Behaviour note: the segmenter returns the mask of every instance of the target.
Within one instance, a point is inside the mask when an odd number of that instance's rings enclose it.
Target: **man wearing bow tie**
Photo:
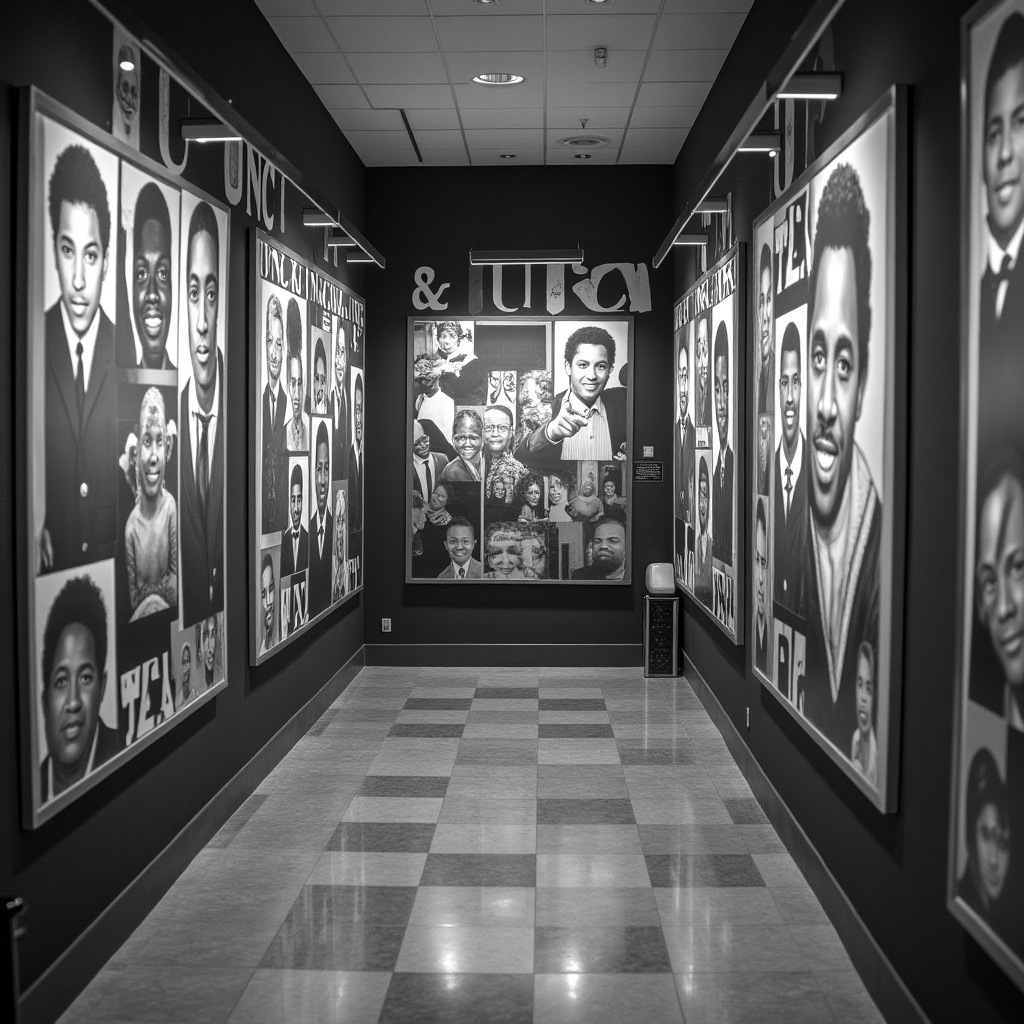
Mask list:
[[[284,534],[281,544],[281,579],[297,572],[305,571],[308,564],[308,533],[302,525],[302,518],[304,487],[303,473],[301,464],[295,463],[291,474],[290,495],[291,528]]]
[[[330,457],[330,445],[326,421],[321,421],[317,429],[314,457],[314,476],[317,507],[309,522],[310,553],[307,602],[308,614],[311,619],[329,606],[331,602],[331,580],[333,541],[332,516],[328,501],[331,480]]]

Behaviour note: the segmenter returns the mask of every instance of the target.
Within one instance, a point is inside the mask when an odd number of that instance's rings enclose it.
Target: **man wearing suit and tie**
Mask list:
[[[695,429],[689,415],[689,353],[687,341],[684,336],[680,341],[679,353],[677,365],[677,382],[679,417],[675,480],[676,493],[675,500],[677,518],[693,525],[695,437]]]
[[[807,481],[804,461],[806,453],[805,439],[800,429],[801,359],[798,328],[792,321],[785,329],[779,355],[779,397],[782,427],[782,438],[774,458],[774,553],[775,557],[774,600],[802,617],[806,617],[807,534]]]
[[[450,564],[438,575],[438,579],[473,579],[478,580],[482,579],[482,562],[472,557],[475,544],[475,530],[473,525],[467,518],[455,517],[448,524],[445,534],[445,546],[450,558]]]
[[[1024,350],[1021,345],[1021,335],[1024,330],[1024,261],[1020,260],[1024,221],[1024,136],[1017,124],[1024,101],[1024,16],[1014,11],[1002,22],[987,73],[982,131],[982,168],[987,200],[988,235],[980,297],[979,364],[979,394],[983,396],[979,419],[978,452],[990,454],[1000,445],[1019,444],[1024,434],[1024,404],[1020,399],[1020,383],[1024,375]]]
[[[317,429],[314,454],[314,476],[317,507],[309,523],[309,536],[310,548],[307,604],[309,617],[314,617],[329,606],[331,602],[333,535],[332,516],[328,499],[330,491],[331,471],[329,458],[330,444],[326,423],[322,420]]]
[[[280,381],[283,356],[284,328],[283,310],[278,295],[272,294],[268,300],[266,314],[266,364],[268,381],[264,389],[262,414],[263,476],[262,531],[266,533],[282,530],[287,522],[287,497],[285,491],[287,461],[284,431],[287,417],[287,400]]]
[[[708,508],[710,490],[708,478],[707,459],[702,455],[699,460],[697,496],[698,512],[698,528],[695,541],[694,596],[703,604],[710,608],[712,584],[712,555],[709,535]]]
[[[734,487],[733,470],[733,453],[728,445],[729,342],[726,323],[722,320],[716,332],[714,351],[714,381],[715,411],[720,444],[718,461],[714,472],[712,505],[713,527],[713,556],[728,566],[732,566],[733,556],[732,516]]]
[[[301,464],[295,464],[292,470],[290,481],[290,509],[292,526],[282,538],[281,547],[281,573],[282,580],[293,573],[306,571],[308,564],[308,535],[302,523],[304,484]]]
[[[106,186],[88,149],[72,144],[58,155],[49,183],[49,213],[60,292],[59,300],[46,312],[44,323],[46,380],[45,401],[45,519],[39,538],[39,572],[61,570],[114,556],[116,546],[116,496],[117,450],[115,425],[116,389],[114,374],[114,327],[99,303],[108,266],[111,221]]]
[[[448,463],[447,456],[430,452],[430,438],[420,420],[414,420],[412,430],[413,466],[413,474],[412,487],[426,500],[430,495],[444,468]]]
[[[347,394],[347,377],[348,347],[346,322],[339,317],[334,354],[333,368],[334,378],[329,403],[329,409],[332,420],[332,475],[335,480],[346,480],[348,472],[349,434],[349,406]]]
[[[363,499],[362,486],[363,456],[362,438],[363,428],[363,388],[361,375],[356,374],[354,382],[353,395],[354,440],[349,455],[349,521],[350,535],[360,531],[362,524]]]
[[[192,212],[188,232],[185,289],[192,376],[181,397],[181,490],[179,523],[182,566],[182,621],[185,626],[204,620],[223,610],[223,552],[224,546],[223,501],[224,481],[223,362],[217,341],[217,323],[219,303],[219,231],[213,209],[201,201]]]

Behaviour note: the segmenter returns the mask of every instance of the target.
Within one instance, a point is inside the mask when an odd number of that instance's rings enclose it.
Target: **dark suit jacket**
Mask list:
[[[337,400],[333,394],[330,405],[332,440],[332,479],[338,481],[346,480],[348,475],[349,438],[350,434],[349,411],[347,396],[343,394]],[[334,420],[337,405],[338,430],[333,429]]]
[[[321,556],[319,540],[317,533],[317,517],[314,513],[309,522],[309,568],[307,598],[308,612],[310,619],[330,606],[331,598],[333,536],[333,522],[330,508],[325,509],[323,551]]]
[[[365,451],[362,460],[357,460],[354,444],[349,450],[349,467],[348,478],[349,482],[348,501],[348,518],[350,535],[361,530],[363,509],[362,476],[362,471],[365,465]]]
[[[430,476],[434,487],[441,478],[443,470],[447,466],[449,459],[445,456],[430,451],[428,458],[430,466]],[[415,464],[416,460],[414,455],[413,460],[412,489],[421,493],[421,486],[419,477],[415,469]],[[425,498],[429,498],[429,494],[420,495]]]
[[[53,547],[53,570],[61,570],[98,561],[115,556],[117,533],[116,497],[119,450],[116,435],[117,390],[114,367],[115,346],[113,325],[101,308],[97,312],[100,319],[81,421],[78,412],[75,379],[76,367],[71,363],[59,301],[46,312],[44,324],[46,376],[45,405],[45,526]]]
[[[216,415],[217,427],[213,450],[210,454],[210,471],[206,515],[201,514],[195,476],[193,445],[199,445],[199,438],[192,439],[190,416],[182,415],[180,426],[181,456],[179,462],[180,487],[179,510],[179,532],[181,552],[182,626],[190,626],[224,609],[224,574],[224,451],[226,424],[224,416],[225,390],[223,359],[218,350],[219,400]],[[190,394],[195,382],[190,380],[181,399],[182,411],[189,407]]]
[[[483,406],[486,402],[486,394],[487,374],[480,359],[476,357],[468,362],[463,363],[459,374],[445,373],[441,375],[438,381],[440,389],[452,398],[457,406]],[[455,362],[459,362],[458,356]]]
[[[695,530],[694,543],[694,577],[693,588],[694,596],[707,607],[711,607],[713,538],[708,542],[705,558],[701,558],[699,538],[699,531]]]
[[[799,476],[791,482],[793,487],[789,518],[785,514],[785,484],[782,477],[781,448],[776,451],[774,462],[774,601],[805,619],[807,614],[807,581],[810,552],[808,534],[808,521],[807,486],[809,450],[805,440],[803,459]]]
[[[305,528],[300,525],[299,532],[298,556],[296,561],[293,551],[293,533],[291,528],[282,536],[281,547],[280,574],[282,578],[297,572],[302,572],[307,569],[309,561],[309,536]]]
[[[264,389],[262,407],[263,453],[262,532],[269,533],[286,529],[288,521],[288,495],[289,491],[287,454],[285,438],[285,424],[288,405],[286,395],[278,382],[276,406],[272,417],[269,384]]]
[[[727,448],[719,454],[719,463],[714,472],[712,486],[712,542],[713,556],[731,567],[733,551],[732,524],[734,485],[733,471],[734,461],[731,448]],[[721,464],[724,456],[724,484],[722,481]]]
[[[771,678],[768,672],[767,659],[767,655],[769,644],[769,627],[766,619],[764,635],[763,639],[759,633],[755,615],[754,632],[754,666],[767,677]]]
[[[676,446],[675,482],[675,517],[693,525],[691,501],[692,489],[694,485],[695,443],[695,429],[688,414],[684,424],[682,440],[677,427],[674,437]]]
[[[482,579],[482,563],[478,560],[471,557],[465,566],[466,575],[463,579]],[[437,579],[456,579],[455,573],[450,562],[449,565],[438,575]]]
[[[571,575],[572,580],[606,580],[608,576],[595,565],[581,567],[574,570]]]
[[[106,725],[100,718],[97,722],[97,735],[95,759],[93,765],[94,771],[111,759],[122,750],[121,738],[118,731]],[[51,756],[48,752],[39,765],[41,803],[47,803],[52,798],[47,791]]]
[[[995,307],[998,282],[987,263],[981,283],[979,337],[979,393],[982,397],[979,409],[978,438],[979,474],[984,474],[987,460],[1000,448],[1009,445],[1019,448],[1024,437],[1024,404],[1021,400],[1021,382],[1024,378],[1024,345],[1021,338],[1024,333],[1024,246],[1022,246],[1015,266],[1011,272],[1001,315],[996,317]]]
[[[541,426],[524,438],[514,453],[516,459],[531,468],[544,474],[557,473],[562,465],[562,441],[550,442],[544,433],[545,427]],[[607,416],[612,455],[617,454],[627,439],[627,394],[625,388],[606,388],[601,397]],[[558,415],[566,394],[564,390],[556,396],[552,404],[552,419]]]

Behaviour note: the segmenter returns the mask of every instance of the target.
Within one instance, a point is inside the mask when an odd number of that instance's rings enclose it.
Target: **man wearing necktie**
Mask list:
[[[715,413],[719,439],[719,454],[714,473],[712,507],[712,544],[714,558],[729,566],[733,565],[733,522],[734,466],[733,453],[729,446],[729,344],[727,324],[724,320],[719,323],[716,332],[714,350],[714,387]]]
[[[362,484],[363,476],[363,451],[362,446],[363,424],[363,387],[361,374],[355,372],[353,383],[353,434],[354,438],[349,457],[349,506],[349,524],[350,536],[360,531],[362,526],[363,496]],[[355,546],[350,544],[350,550],[355,551]]]
[[[287,417],[287,399],[280,379],[284,352],[284,320],[281,302],[277,294],[271,294],[267,302],[265,332],[267,383],[264,388],[262,414],[263,479],[262,504],[262,533],[270,533],[283,529],[287,521],[287,496],[285,492],[287,461],[284,431]]]
[[[308,615],[310,619],[329,607],[331,600],[333,533],[332,516],[328,501],[331,481],[330,454],[330,444],[326,420],[321,420],[317,429],[314,457],[314,476],[317,507],[309,522],[310,553],[307,598]]]
[[[295,573],[306,571],[308,563],[308,535],[302,524],[302,516],[304,500],[304,481],[302,464],[296,461],[292,469],[290,480],[290,504],[291,528],[283,535],[281,543],[281,577],[283,586],[285,578]]]
[[[39,572],[60,570],[113,557],[116,545],[117,446],[115,426],[114,327],[99,303],[108,266],[111,219],[105,183],[90,151],[81,145],[70,145],[58,155],[49,182],[49,215],[60,296],[45,315],[45,519],[38,540]]]
[[[185,276],[185,293],[192,375],[181,396],[181,491],[179,520],[182,574],[182,624],[188,626],[207,619],[223,609],[223,494],[224,488],[223,359],[216,340],[219,303],[219,229],[213,209],[205,202],[197,203],[189,222]]]
[[[983,250],[984,268],[980,293],[979,332],[979,417],[978,448],[980,462],[1004,445],[1020,446],[1024,438],[1024,406],[1019,397],[1024,370],[1024,269],[1020,258],[1024,224],[1024,133],[1020,112],[1024,105],[1024,16],[1014,11],[1001,24],[985,81],[984,119],[980,127],[982,143],[982,167],[987,203],[987,239]]]
[[[800,407],[802,388],[800,339],[797,324],[790,321],[784,332],[778,359],[779,373],[779,404],[782,426],[782,436],[774,460],[774,601],[804,618],[806,613],[807,533],[807,482],[805,470],[805,439],[800,427]]]
[[[421,421],[414,419],[412,431],[413,469],[412,487],[425,499],[429,498],[437,481],[441,479],[441,474],[448,461],[446,456],[431,452],[430,447],[430,439]]]

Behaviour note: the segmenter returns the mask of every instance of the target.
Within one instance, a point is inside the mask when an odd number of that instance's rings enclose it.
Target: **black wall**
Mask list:
[[[959,301],[959,191],[960,187],[959,20],[967,3],[894,4],[889,0],[847,0],[832,26],[836,68],[845,74],[844,95],[832,105],[816,136],[820,153],[893,83],[909,85],[909,330],[906,593],[902,666],[903,714],[898,814],[880,815],[752,675],[747,649],[730,645],[687,608],[683,617],[683,647],[745,737],[753,753],[884,951],[932,1021],[985,1022],[1024,1020],[1024,997],[945,909],[952,756],[955,661],[960,380]],[[676,164],[678,209],[722,142],[714,111],[739,108],[750,98],[760,67],[745,68],[730,58]],[[739,155],[732,163],[716,192],[732,191],[736,237],[750,241],[752,220],[771,201],[771,163],[762,155]],[[677,292],[695,279],[692,259],[677,258]],[[770,6],[760,1],[743,31]],[[744,718],[749,705],[752,728],[745,734]]]
[[[22,988],[29,986],[100,914],[201,809],[333,675],[362,646],[362,602],[358,596],[275,660],[255,670],[248,667],[247,518],[247,455],[248,303],[247,220],[243,206],[232,210],[227,401],[228,416],[226,597],[228,632],[227,689],[34,833],[20,829],[19,782],[17,609],[23,591],[15,584],[15,507],[25,498],[13,474],[15,446],[24,435],[14,420],[12,350],[25,341],[14,336],[12,267],[28,257],[14,237],[9,200],[0,203],[0,378],[0,570],[0,662],[5,668],[0,700],[0,893],[23,896],[27,907],[21,951]],[[256,7],[245,0],[218,0],[215,19],[202,0],[151,0],[144,7],[149,27],[217,90],[231,98],[243,115],[334,203],[359,224],[362,215],[363,167]],[[110,117],[111,27],[105,17],[85,0],[56,0],[8,7],[0,39],[0,71],[9,86],[33,84],[104,128]],[[16,93],[2,88],[0,114],[0,178],[6,190],[17,166]],[[362,271],[339,275],[360,294],[363,290]]]
[[[364,530],[367,555],[366,636],[367,644],[640,644],[643,577],[648,562],[671,560],[671,482],[633,484],[632,585],[628,587],[565,587],[553,585],[457,588],[405,583],[406,464],[409,429],[407,389],[407,317],[412,316],[467,315],[469,249],[583,248],[587,268],[606,262],[650,262],[672,218],[672,167],[577,167],[367,169],[366,235],[388,256],[387,273],[367,277],[368,335],[376,340],[367,352],[368,378],[374,381],[373,397],[367,404],[367,511]],[[666,369],[671,363],[671,272],[667,265],[650,273],[652,311],[634,314],[634,458],[650,443],[671,474],[672,390],[664,385]],[[412,302],[416,270],[423,265],[434,269],[433,287],[448,281],[446,313],[418,312]],[[587,313],[567,289],[566,314]],[[380,618],[392,617],[393,633],[380,633]],[[491,311],[489,276],[485,278],[485,311]],[[536,288],[533,312],[543,314]]]

